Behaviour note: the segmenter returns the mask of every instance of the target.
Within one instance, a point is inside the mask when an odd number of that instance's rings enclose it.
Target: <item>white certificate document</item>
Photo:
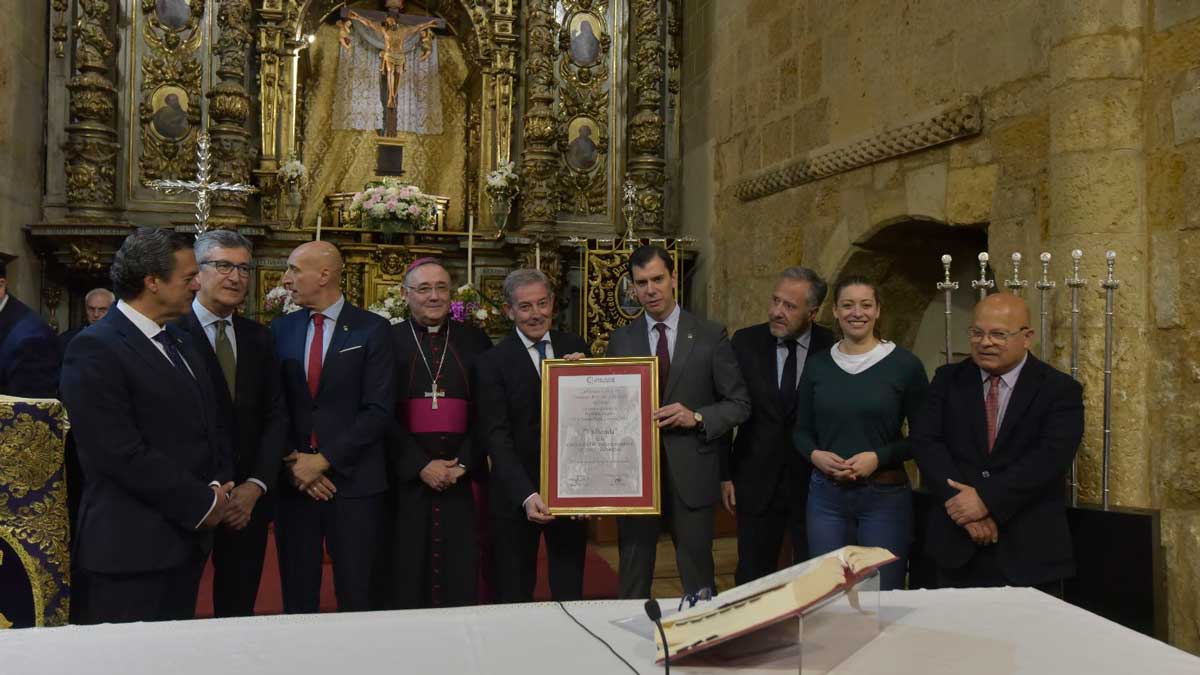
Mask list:
[[[558,380],[557,405],[557,448],[558,452],[557,493],[560,498],[584,498],[641,497],[643,493],[642,456],[642,376],[635,374],[615,374],[591,375],[562,375]]]

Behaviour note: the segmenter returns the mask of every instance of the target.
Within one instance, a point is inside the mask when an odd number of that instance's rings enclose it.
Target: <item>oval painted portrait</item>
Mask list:
[[[570,42],[569,52],[573,62],[577,65],[583,67],[595,65],[600,60],[600,38],[602,34],[601,22],[595,15],[585,12],[574,14],[569,24]]]
[[[589,117],[579,117],[572,120],[568,127],[568,146],[565,159],[569,167],[577,171],[584,172],[589,171],[596,166],[598,159],[598,149],[596,143],[596,136],[597,124]]]
[[[151,121],[151,127],[161,137],[171,140],[179,140],[186,136],[190,127],[187,110],[188,106],[188,97],[187,92],[178,86],[164,85],[156,90],[151,99],[153,114]]]
[[[156,0],[155,7],[155,15],[159,23],[173,30],[181,30],[187,27],[190,19],[191,11],[189,0]]]

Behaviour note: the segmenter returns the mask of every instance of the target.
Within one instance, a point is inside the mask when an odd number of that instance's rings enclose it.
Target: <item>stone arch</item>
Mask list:
[[[955,323],[952,334],[956,359],[966,350],[965,332],[975,297],[969,281],[978,277],[977,253],[987,250],[987,228],[972,226],[954,226],[928,218],[908,216],[890,219],[873,227],[851,245],[829,277],[831,284],[830,297],[822,314],[824,321],[832,325],[832,286],[848,275],[862,275],[879,283],[882,299],[880,329],[883,336],[912,351],[924,362],[930,372],[944,362],[944,296],[935,287],[944,277],[940,258],[945,253],[953,257],[952,276],[960,285],[953,297]]]

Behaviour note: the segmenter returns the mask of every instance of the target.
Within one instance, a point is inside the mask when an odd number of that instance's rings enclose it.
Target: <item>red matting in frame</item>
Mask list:
[[[653,356],[632,358],[592,359],[577,361],[548,361],[544,363],[546,382],[544,406],[543,443],[543,498],[552,513],[655,515],[661,513],[659,487],[659,437],[651,413],[657,405],[657,363]],[[624,375],[637,374],[640,380],[642,445],[641,452],[641,494],[636,497],[563,497],[558,494],[558,406],[559,384],[562,377]]]

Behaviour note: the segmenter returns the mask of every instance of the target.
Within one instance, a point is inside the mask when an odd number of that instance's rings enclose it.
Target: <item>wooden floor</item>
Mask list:
[[[652,590],[653,596],[657,598],[678,598],[682,593],[682,586],[675,559],[674,548],[669,535],[664,534],[659,538]],[[735,537],[722,537],[714,540],[713,553],[718,593],[734,586],[734,576],[737,560],[737,542]],[[618,548],[616,542],[607,544],[592,544],[597,553],[614,571],[618,569]]]

